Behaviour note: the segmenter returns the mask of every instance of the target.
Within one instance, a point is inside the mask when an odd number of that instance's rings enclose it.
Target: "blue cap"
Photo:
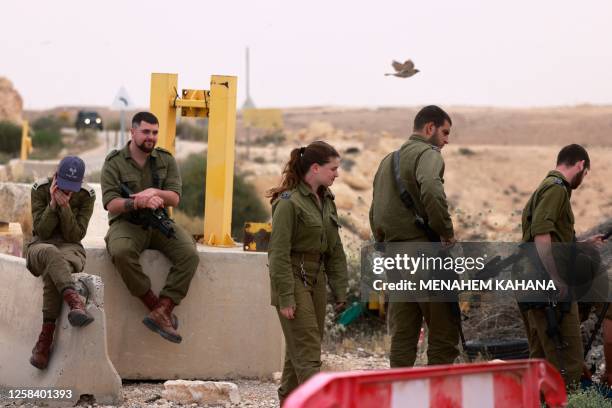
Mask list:
[[[74,192],[78,192],[81,188],[82,182],[84,177],[85,167],[83,160],[76,156],[66,156],[61,161],[58,167],[56,181],[57,186],[62,190],[66,190]]]

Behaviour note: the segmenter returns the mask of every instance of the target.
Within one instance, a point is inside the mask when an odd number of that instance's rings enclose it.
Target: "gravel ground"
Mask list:
[[[137,408],[144,407],[161,408],[198,407],[197,403],[185,405],[171,402],[161,398],[164,387],[162,382],[126,382],[123,386],[123,403],[118,407],[125,408]],[[237,380],[227,380],[237,385],[241,398],[241,402],[237,404],[215,405],[204,405],[208,407],[252,407],[271,408],[278,407],[277,388],[279,382],[272,380],[254,380],[241,379]],[[383,355],[368,352],[359,348],[354,352],[337,354],[331,353],[324,353],[322,357],[324,370],[337,371],[365,369],[363,370],[388,368],[388,359]],[[0,407],[13,407],[34,408],[38,406],[18,401],[12,401],[0,399]],[[78,405],[86,407],[105,407],[88,401],[83,401]],[[280,377],[280,373],[276,373],[276,377]]]

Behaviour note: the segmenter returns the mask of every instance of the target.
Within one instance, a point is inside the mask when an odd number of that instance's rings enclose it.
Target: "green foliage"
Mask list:
[[[21,145],[21,128],[17,125],[9,121],[0,121],[0,152],[4,153],[7,156],[15,156],[20,153]]]
[[[46,148],[58,146],[62,147],[62,139],[61,134],[50,130],[39,130],[34,133],[32,140],[33,146],[36,148]]]
[[[179,164],[183,184],[181,201],[178,208],[190,216],[200,216],[204,213],[206,158],[199,154],[190,156]],[[243,175],[235,173],[234,178],[232,214],[232,236],[241,240],[242,238],[244,223],[248,221],[257,222],[261,222],[266,221],[269,217],[262,202],[258,196],[253,186],[243,180]]]
[[[189,140],[206,142],[208,138],[208,119],[198,119],[194,121],[193,119],[182,119],[176,126],[176,136],[184,140]]]
[[[49,159],[56,158],[63,146],[61,128],[66,125],[65,120],[59,117],[51,115],[40,117],[32,123],[33,134],[32,139],[32,143],[34,150],[30,158],[33,159]]]
[[[612,401],[604,398],[595,388],[590,388],[584,391],[579,391],[568,394],[568,401],[567,408],[595,408],[612,407]]]
[[[61,118],[53,115],[47,115],[49,116],[44,116],[37,119],[32,123],[32,128],[35,132],[42,131],[48,131],[46,132],[61,134],[61,128],[66,125],[65,121]]]

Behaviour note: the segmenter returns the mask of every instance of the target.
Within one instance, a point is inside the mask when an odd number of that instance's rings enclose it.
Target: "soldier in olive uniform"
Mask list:
[[[177,331],[178,321],[172,310],[187,294],[191,280],[198,266],[199,259],[193,238],[181,227],[174,224],[176,238],[168,237],[159,230],[143,223],[142,212],[169,207],[176,207],[179,203],[182,185],[176,161],[168,151],[155,146],[159,128],[158,119],[150,112],[139,112],[132,118],[131,139],[123,149],[112,151],[107,157],[102,169],[101,180],[104,207],[108,210],[110,227],[105,239],[110,256],[131,294],[141,299],[150,312],[143,322],[148,328],[172,342],[179,343],[183,340]],[[164,286],[158,297],[152,292],[150,279],[144,272],[139,261],[140,254],[147,248],[157,249],[169,258],[172,264]],[[122,183],[135,193],[128,197],[122,196],[121,187]]]
[[[370,210],[370,223],[375,242],[428,242],[428,237],[424,230],[415,224],[416,214],[422,217],[433,232],[439,236],[443,247],[450,247],[455,243],[454,232],[443,185],[444,163],[440,150],[447,144],[452,122],[448,114],[438,107],[433,105],[425,107],[418,112],[414,120],[413,135],[401,147],[399,151],[400,174],[414,202],[414,208],[408,209],[400,197],[393,167],[393,153],[386,156],[379,165],[373,184],[373,198]],[[389,325],[391,336],[390,367],[410,367],[414,365],[423,318],[429,329],[427,354],[429,365],[453,363],[458,354],[457,346],[459,341],[458,318],[448,303],[408,302],[396,301],[389,304]]]
[[[80,242],[85,236],[90,218],[92,214],[95,200],[94,190],[82,182],[85,169],[84,161],[74,156],[68,156],[62,159],[54,176],[37,181],[32,188],[31,201],[33,224],[33,239],[26,249],[26,266],[33,275],[42,277],[44,283],[43,294],[43,325],[39,338],[32,352],[30,363],[41,370],[47,367],[57,319],[61,313],[62,299],[71,307],[68,317],[71,326],[84,326],[93,321],[93,317],[88,314],[84,304],[76,290],[71,274],[80,272],[84,269],[86,254]]]
[[[580,186],[590,167],[590,161],[587,151],[580,145],[573,144],[565,147],[558,154],[556,169],[548,173],[546,177],[532,195],[523,210],[522,223],[523,242],[534,242],[542,264],[558,291],[560,300],[570,301],[566,280],[573,271],[567,269],[567,253],[558,245],[553,247],[553,243],[571,243],[575,241],[574,220],[570,199],[572,191]],[[572,302],[565,305],[558,304],[555,308],[563,346],[562,350],[558,354],[554,339],[547,334],[548,323],[543,308],[530,304],[529,309],[525,304],[520,304],[528,336],[531,358],[545,358],[560,370],[569,386],[577,385],[583,370],[583,349],[577,303]],[[598,234],[585,241],[601,247],[603,234]]]
[[[271,304],[276,307],[286,342],[286,352],[281,384],[278,393],[281,404],[295,388],[320,371],[321,363],[321,341],[323,335],[327,295],[326,286],[328,282],[335,297],[337,313],[344,308],[347,288],[347,268],[345,255],[339,233],[339,221],[333,195],[329,189],[338,175],[340,157],[336,150],[326,142],[316,141],[305,147],[294,149],[284,170],[281,185],[268,191],[272,206],[272,231],[268,254],[271,285]]]

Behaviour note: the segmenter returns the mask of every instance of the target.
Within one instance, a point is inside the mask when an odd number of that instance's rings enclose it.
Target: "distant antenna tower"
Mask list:
[[[249,49],[247,46],[246,51],[246,99],[242,107],[242,109],[248,109],[255,108],[255,105],[250,95],[250,64]]]

